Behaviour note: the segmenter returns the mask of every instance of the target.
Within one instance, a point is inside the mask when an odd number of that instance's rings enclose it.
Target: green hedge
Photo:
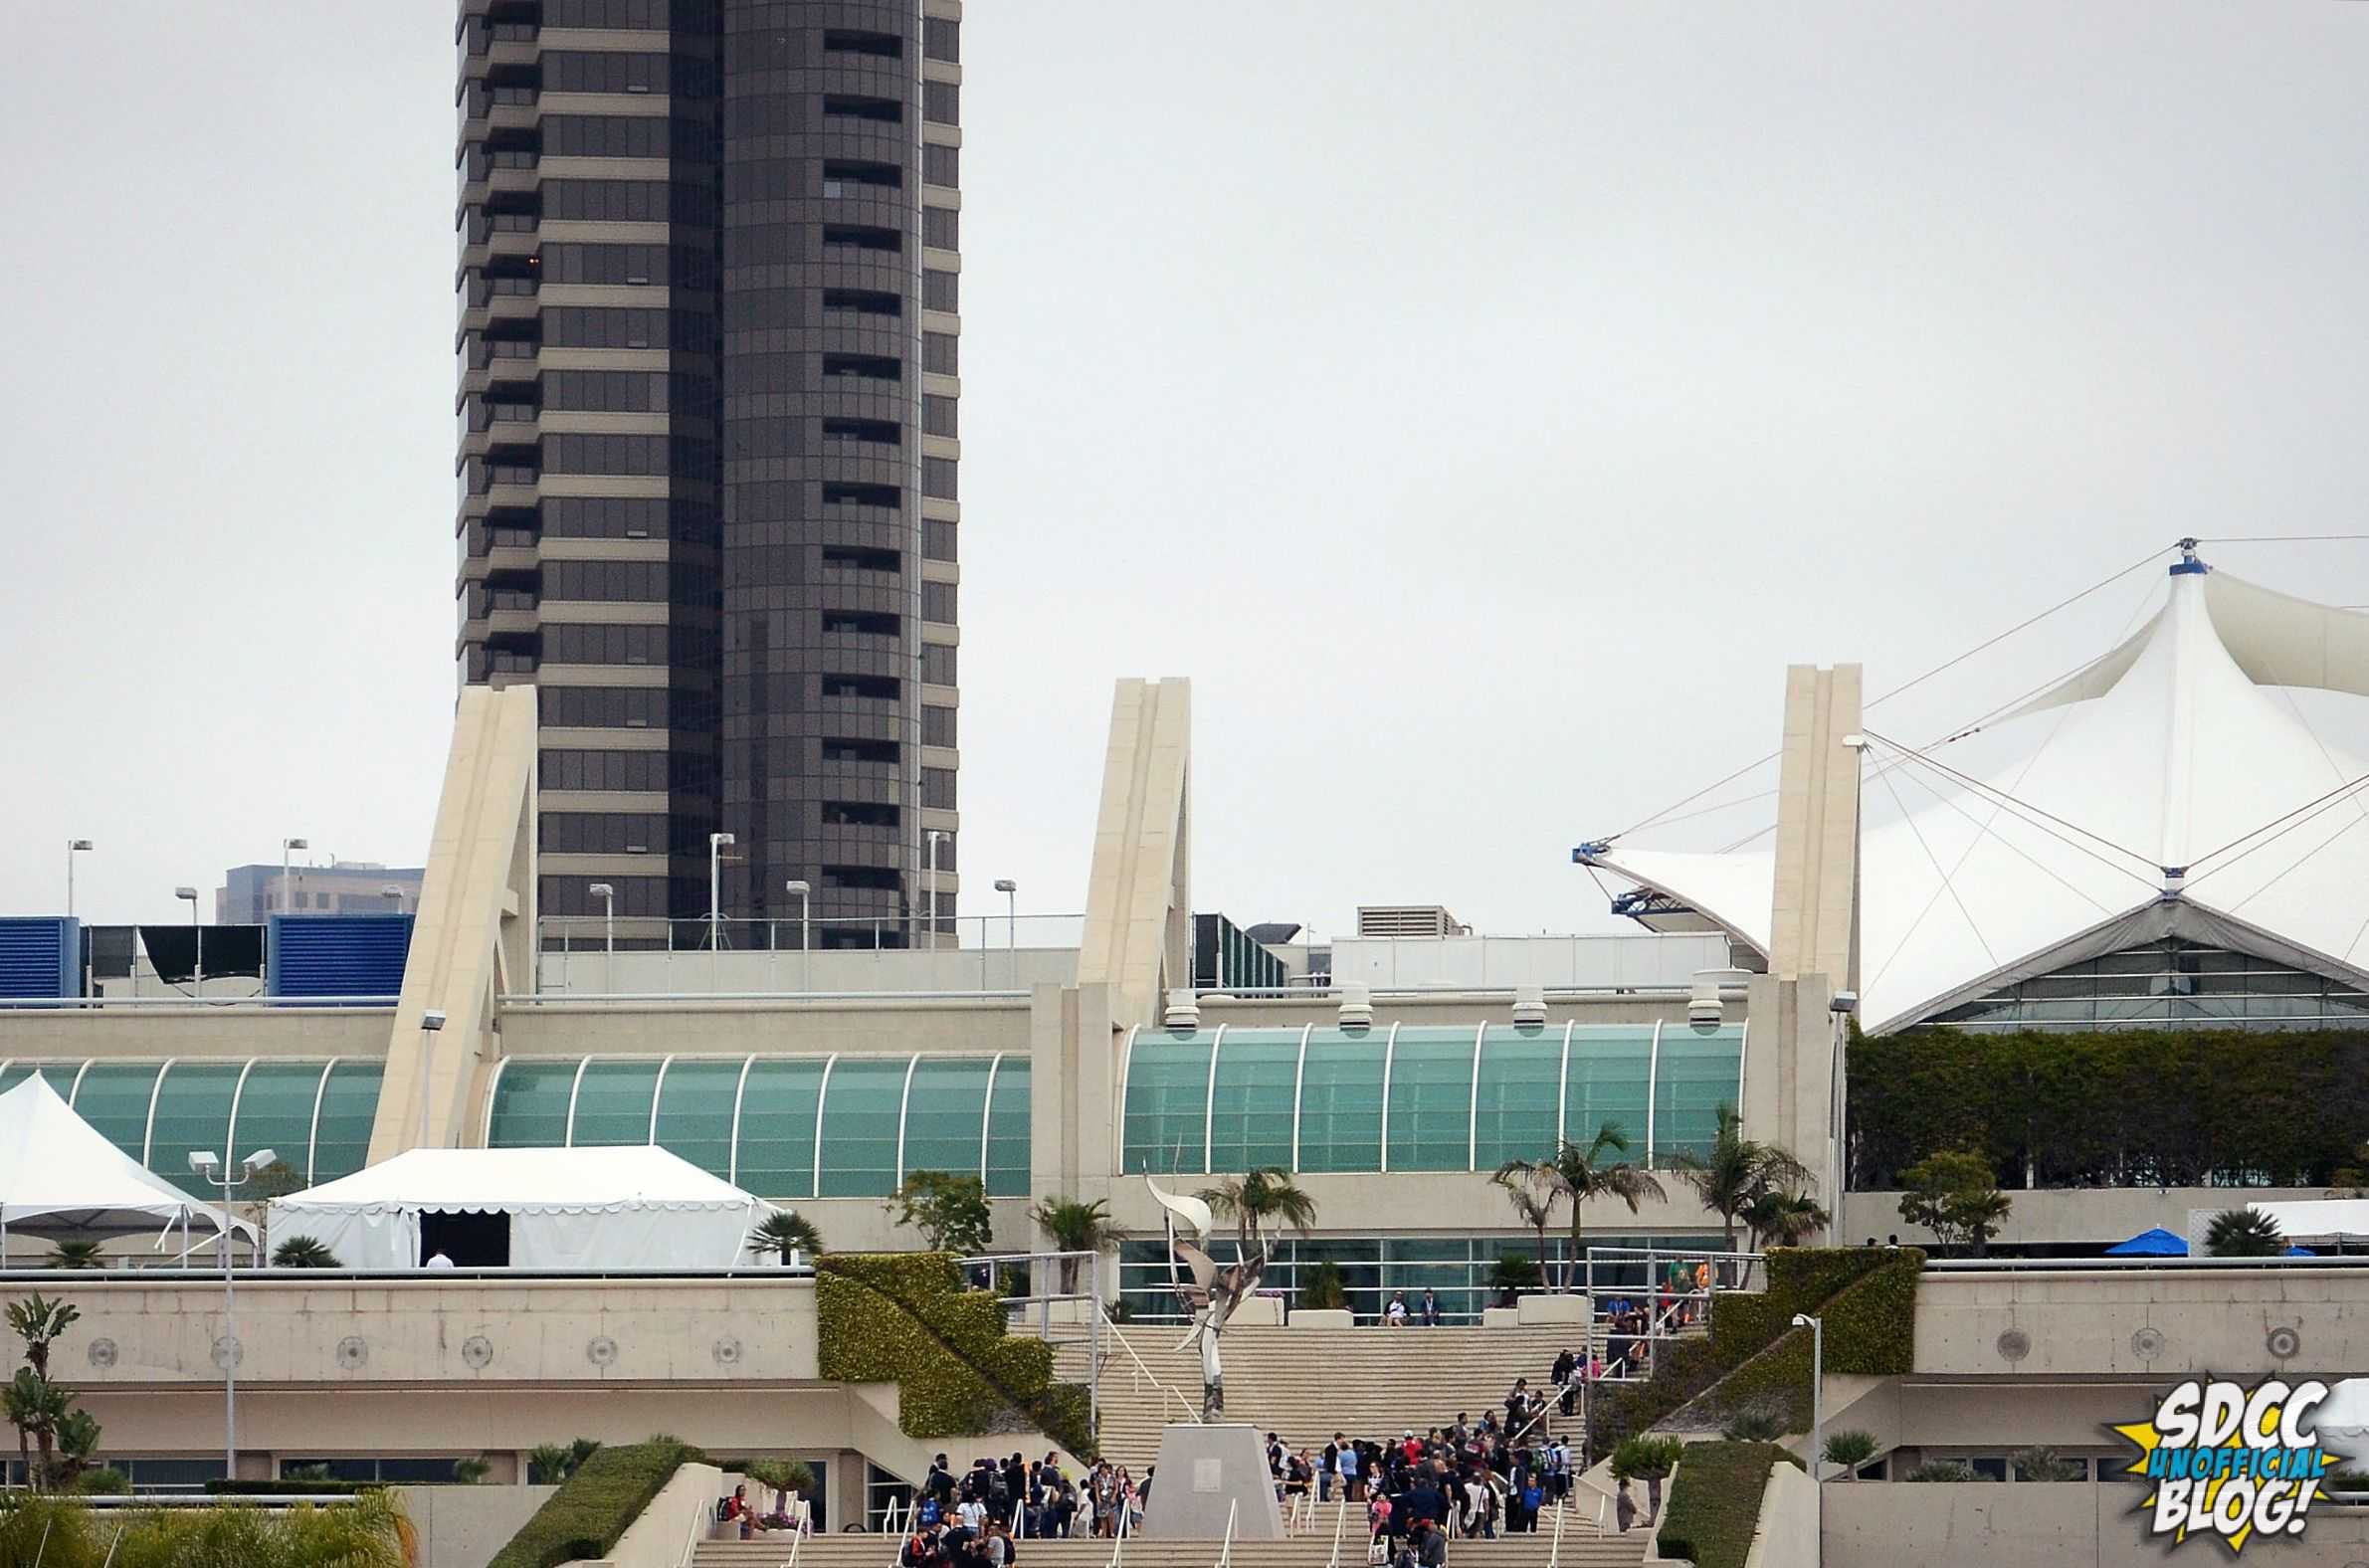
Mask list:
[[[1801,1463],[1779,1445],[1719,1442],[1688,1445],[1671,1487],[1657,1546],[1662,1557],[1690,1559],[1699,1568],[1742,1568],[1754,1537],[1769,1471],[1775,1463]]]
[[[1737,1292],[1714,1295],[1709,1336],[1676,1341],[1662,1350],[1654,1377],[1643,1383],[1609,1388],[1591,1404],[1591,1434],[1596,1452],[1607,1452],[1620,1438],[1645,1432],[1691,1404],[1707,1420],[1758,1406],[1771,1409],[1803,1431],[1808,1425],[1811,1335],[1791,1325],[1793,1314],[1808,1312],[1825,1318],[1827,1370],[1894,1376],[1913,1369],[1913,1296],[1926,1254],[1916,1249],[1775,1249],[1767,1256],[1768,1288],[1760,1294]]]
[[[1897,1188],[1900,1170],[1933,1152],[1966,1147],[1989,1157],[2001,1187],[2023,1187],[2027,1165],[2043,1187],[2181,1186],[2266,1182],[2277,1186],[2322,1187],[2361,1165],[2364,1128],[2369,1128],[2369,1029],[2283,1031],[2156,1030],[1973,1033],[1950,1029],[1917,1029],[1850,1042],[1847,1112],[1853,1150],[1849,1186],[1862,1191]]]
[[[917,1438],[975,1435],[989,1431],[1006,1408],[1020,1410],[1070,1452],[1088,1459],[1095,1456],[1088,1395],[1083,1386],[1056,1383],[1052,1378],[1053,1348],[1043,1341],[1006,1334],[1005,1308],[991,1292],[965,1289],[956,1261],[946,1254],[825,1254],[817,1261],[822,1376],[841,1381],[895,1381],[900,1387],[900,1428]]]
[[[550,1568],[577,1558],[604,1558],[683,1465],[705,1462],[700,1451],[673,1440],[653,1440],[638,1445],[604,1446],[587,1458],[491,1561],[488,1568]]]

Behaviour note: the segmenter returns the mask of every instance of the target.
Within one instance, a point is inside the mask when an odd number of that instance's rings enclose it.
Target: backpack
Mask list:
[[[926,1494],[921,1503],[918,1516],[920,1523],[926,1526],[934,1525],[940,1522],[941,1512],[937,1497],[933,1494]]]

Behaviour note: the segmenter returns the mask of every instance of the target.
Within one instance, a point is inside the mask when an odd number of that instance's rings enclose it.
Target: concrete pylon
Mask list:
[[[1114,692],[1078,971],[1079,986],[1104,985],[1110,992],[1110,1017],[1118,1025],[1157,1023],[1165,988],[1189,984],[1191,948],[1190,853],[1190,682],[1179,677],[1155,681],[1121,680]]]
[[[1750,984],[1744,1116],[1755,1137],[1777,1142],[1818,1173],[1819,1201],[1839,1214],[1845,1152],[1839,1135],[1845,1084],[1841,1038],[1847,1023],[1832,1009],[1837,993],[1859,989],[1860,896],[1862,672],[1856,664],[1825,669],[1799,666],[1788,668],[1767,973]]]
[[[403,985],[397,1006],[368,1155],[371,1165],[416,1146],[459,1147],[481,1081],[499,1053],[495,1000],[501,993],[533,989],[535,954],[537,692],[533,686],[470,686],[462,690]],[[422,1017],[432,1010],[447,1016],[441,1031],[424,1031]]]

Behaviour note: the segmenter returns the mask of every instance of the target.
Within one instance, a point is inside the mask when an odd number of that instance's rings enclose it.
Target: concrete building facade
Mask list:
[[[702,945],[702,933],[668,929],[708,911],[711,836],[727,833],[721,906],[742,919],[812,911],[827,946],[877,922],[892,946],[932,939],[929,898],[950,913],[955,892],[960,5],[954,0],[462,0],[459,19],[458,658],[462,683],[539,690],[541,905],[552,917],[618,915],[628,945]]]

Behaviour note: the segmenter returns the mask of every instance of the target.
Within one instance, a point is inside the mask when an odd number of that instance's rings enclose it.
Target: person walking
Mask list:
[[[1638,1511],[1636,1502],[1630,1491],[1630,1482],[1626,1477],[1619,1481],[1615,1504],[1615,1511],[1619,1531],[1625,1533],[1630,1530],[1636,1520]]]

